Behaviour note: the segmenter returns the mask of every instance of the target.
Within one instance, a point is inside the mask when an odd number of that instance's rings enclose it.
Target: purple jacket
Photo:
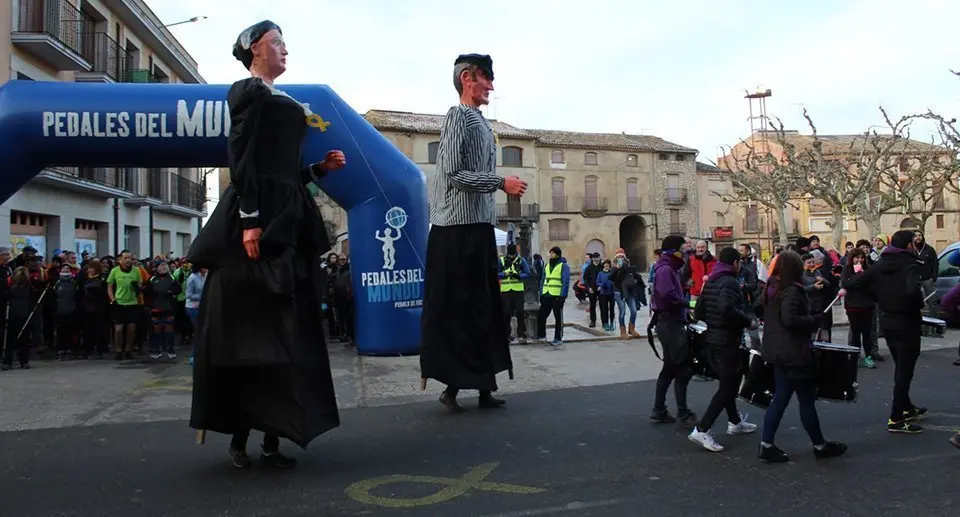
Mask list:
[[[960,314],[960,284],[957,284],[941,299],[941,307],[945,313],[952,315]]]
[[[663,254],[655,264],[655,270],[653,290],[651,301],[651,308],[659,314],[658,318],[665,318],[684,321],[689,307],[680,280],[679,271],[684,265],[683,259]]]

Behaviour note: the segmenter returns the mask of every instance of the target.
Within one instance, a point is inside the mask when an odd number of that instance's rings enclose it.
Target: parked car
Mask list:
[[[960,267],[950,265],[946,259],[954,252],[960,250],[960,240],[948,246],[939,252],[938,257],[938,263],[939,267],[938,276],[935,285],[936,294],[933,301],[937,303],[937,317],[946,319],[946,315],[939,307],[940,299],[960,281]],[[950,322],[954,325],[960,326],[960,320],[956,318]]]

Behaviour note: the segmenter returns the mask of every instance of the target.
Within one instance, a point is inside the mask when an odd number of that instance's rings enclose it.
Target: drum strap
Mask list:
[[[662,362],[663,360],[661,356],[658,351],[654,341],[653,333],[658,319],[658,312],[654,311],[649,323],[647,327],[647,334],[648,342],[656,357]]]

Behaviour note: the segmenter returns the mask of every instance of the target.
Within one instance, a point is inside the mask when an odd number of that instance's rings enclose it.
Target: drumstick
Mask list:
[[[925,302],[935,295],[936,294],[936,290],[935,290],[925,297],[923,301]]]
[[[205,444],[206,432],[205,430],[198,430],[196,434],[196,442],[199,446]]]
[[[823,312],[824,314],[830,310],[831,310],[834,304],[840,299],[840,295],[838,294]]]
[[[424,391],[426,389],[427,379],[423,377],[421,379],[420,385],[421,391]]]

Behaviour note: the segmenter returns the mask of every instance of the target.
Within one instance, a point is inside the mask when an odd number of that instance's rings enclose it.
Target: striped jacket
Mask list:
[[[450,108],[443,123],[437,154],[436,172],[433,178],[430,200],[430,223],[439,226],[447,226],[480,223],[496,224],[496,215],[494,193],[503,186],[504,179],[496,175],[496,156],[497,148],[491,124],[483,116],[479,109],[461,104]]]

